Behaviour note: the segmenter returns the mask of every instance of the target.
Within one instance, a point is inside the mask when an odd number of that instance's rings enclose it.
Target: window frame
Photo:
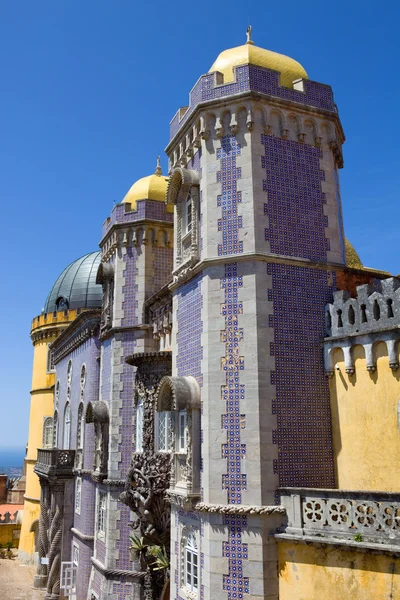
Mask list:
[[[107,504],[107,492],[102,490],[98,490],[97,496],[96,519],[96,533],[98,538],[104,539],[106,534],[106,526]]]
[[[156,452],[161,453],[171,453],[171,443],[173,423],[173,411],[157,411],[155,417],[155,444]],[[161,446],[160,429],[162,421],[164,421],[164,442]]]
[[[79,566],[79,557],[80,549],[78,544],[74,542],[73,541],[72,550],[72,564],[77,567]],[[75,558],[76,556],[77,554],[77,559]]]
[[[81,514],[81,510],[82,490],[82,479],[81,477],[77,477],[75,483],[75,513],[79,515]]]
[[[72,422],[71,406],[70,402],[67,402],[64,409],[63,432],[63,449],[68,450],[70,449],[71,439],[71,420]],[[69,419],[67,422],[67,416],[68,415]]]
[[[48,416],[43,419],[42,443],[42,448],[49,449],[53,447],[53,442],[54,420],[52,416]],[[48,435],[50,435],[50,440],[48,440]]]
[[[143,397],[139,395],[136,406],[136,410],[135,421],[136,419],[135,428],[135,453],[143,453],[143,436],[144,414],[144,406]]]
[[[47,353],[46,372],[49,373],[53,373],[55,372],[54,355],[54,354],[50,348],[50,344],[47,344]]]
[[[187,453],[187,412],[184,408],[183,410],[178,411],[177,418],[177,453]]]
[[[184,551],[184,587],[192,592],[198,592],[199,588],[199,557],[198,546],[195,532],[193,530],[188,532],[185,542]],[[190,565],[190,569],[188,569],[188,565]]]

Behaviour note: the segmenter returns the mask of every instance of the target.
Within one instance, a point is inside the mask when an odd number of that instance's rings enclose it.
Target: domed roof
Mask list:
[[[96,283],[96,274],[101,261],[101,252],[99,251],[84,256],[73,262],[64,269],[54,284],[47,298],[43,311],[45,313],[49,313],[61,310],[83,308],[101,308],[102,302],[102,286]]]
[[[363,265],[358,254],[351,243],[346,238],[345,243],[345,253],[346,265],[351,268],[355,268],[358,269],[363,268]]]
[[[158,156],[157,167],[155,173],[146,177],[144,177],[135,182],[127,193],[121,203],[130,203],[132,206],[132,210],[136,210],[136,205],[137,201],[146,199],[163,202],[165,203],[166,199],[166,194],[168,182],[168,177],[163,176]],[[173,212],[173,206],[166,206],[168,212]]]
[[[302,78],[308,79],[308,75],[302,65],[290,57],[271,51],[255,46],[250,38],[251,28],[248,32],[248,40],[246,44],[233,48],[222,51],[210,69],[209,73],[220,71],[224,77],[224,83],[230,82],[234,81],[234,76],[233,67],[249,64],[277,71],[280,73],[280,85],[292,88],[293,81]]]

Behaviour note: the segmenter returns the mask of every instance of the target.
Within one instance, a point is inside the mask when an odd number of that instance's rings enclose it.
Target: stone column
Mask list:
[[[44,600],[59,600],[60,590],[60,577],[61,555],[62,530],[64,497],[64,483],[58,481],[51,485],[51,519],[49,531],[48,569],[47,593]]]
[[[38,550],[39,558],[36,575],[34,581],[34,588],[44,588],[47,586],[48,568],[47,564],[42,563],[47,556],[49,547],[50,507],[50,490],[48,481],[43,478],[40,478],[41,489],[40,510],[39,529]]]

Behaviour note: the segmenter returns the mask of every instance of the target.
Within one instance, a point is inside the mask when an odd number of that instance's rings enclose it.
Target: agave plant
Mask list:
[[[169,561],[165,547],[161,546],[154,545],[148,547],[148,551],[150,555],[154,558],[154,562],[152,567],[154,571],[169,570]]]

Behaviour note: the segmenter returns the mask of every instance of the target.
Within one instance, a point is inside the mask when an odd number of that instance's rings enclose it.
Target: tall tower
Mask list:
[[[280,524],[279,486],[334,487],[334,477],[328,385],[324,377],[320,346],[324,331],[324,308],[335,288],[335,271],[345,266],[345,249],[338,172],[343,165],[341,150],[344,136],[330,86],[309,80],[305,69],[293,59],[254,46],[249,29],[247,44],[221,52],[208,73],[200,78],[190,93],[190,105],[178,111],[171,123],[171,140],[167,148],[171,171],[167,202],[175,205],[174,308],[174,351],[173,376],[194,376],[201,387],[201,463],[192,467],[201,469],[201,499],[188,510],[172,503],[172,518],[171,599],[181,597],[185,589],[198,585],[200,598],[226,600],[237,598],[277,599],[278,589],[275,542],[270,533]],[[200,556],[188,577],[185,556],[189,537]]]
[[[37,458],[37,448],[52,447],[53,441],[53,424],[55,371],[49,346],[83,309],[101,307],[102,288],[94,282],[100,261],[100,251],[84,256],[70,264],[58,277],[48,296],[42,314],[34,318],[32,322],[31,335],[34,351],[27,455],[25,459],[26,475],[26,490],[24,500],[24,509],[19,548],[19,558],[28,563],[34,562],[36,552],[37,530],[40,513],[40,485],[38,476],[33,471]]]

